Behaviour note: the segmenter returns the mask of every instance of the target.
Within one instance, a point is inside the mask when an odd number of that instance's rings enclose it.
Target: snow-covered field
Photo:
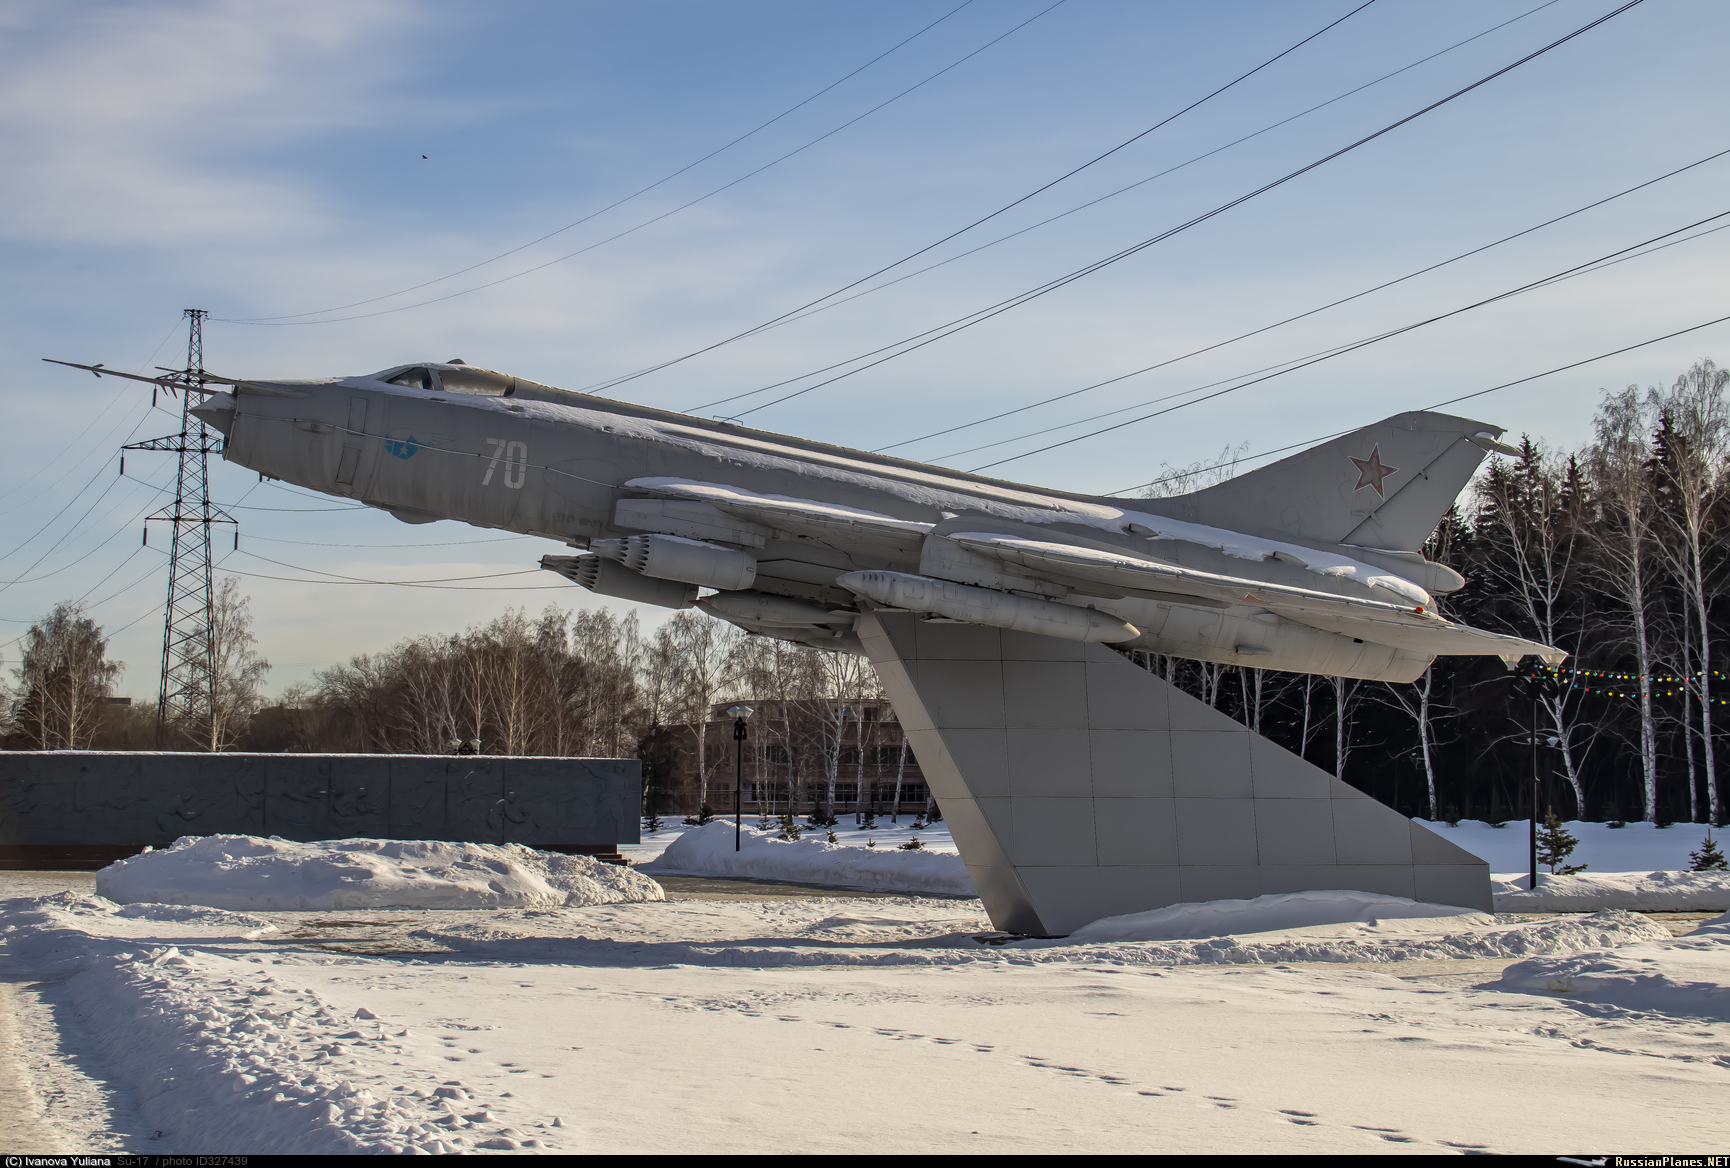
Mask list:
[[[1701,847],[1705,828],[1692,824],[1663,829],[1647,824],[1630,824],[1618,829],[1590,822],[1565,825],[1583,842],[1571,862],[1588,862],[1588,873],[1567,877],[1542,874],[1536,894],[1527,889],[1527,839],[1524,821],[1496,829],[1485,823],[1466,821],[1452,827],[1444,823],[1425,824],[1492,863],[1496,910],[1504,912],[1570,911],[1589,912],[1604,909],[1730,912],[1730,873],[1687,873],[1688,853]],[[943,824],[917,831],[908,824],[864,831],[844,825],[835,829],[835,843],[829,844],[822,830],[808,830],[800,841],[782,841],[748,823],[741,832],[742,849],[734,851],[734,826],[729,820],[699,828],[673,823],[623,851],[647,872],[717,875],[867,889],[971,896],[972,886]],[[914,852],[899,848],[916,835],[924,847]]]
[[[824,884],[836,887],[974,897],[974,887],[959,856],[952,849],[940,852],[924,847],[914,849],[900,846],[887,835],[875,848],[844,842],[829,843],[820,830],[797,840],[782,840],[775,833],[719,822],[685,829],[646,870],[652,873],[685,873]]]
[[[855,827],[848,816],[832,829],[806,828],[800,818],[804,840],[826,840],[826,830],[833,830],[840,844],[853,847],[866,847],[868,843],[885,850],[894,850],[914,838],[919,839],[924,849],[936,853],[957,854],[957,849],[945,823],[941,821],[923,828],[915,829],[913,815],[903,815],[899,824],[891,824],[886,817],[879,820],[880,826],[868,830]],[[640,844],[620,846],[620,851],[635,866],[655,863],[676,840],[693,829],[674,816],[663,819],[663,829],[652,833],[644,831]],[[743,819],[742,827],[746,830],[761,830],[759,818],[751,814]],[[730,831],[734,822],[731,816],[718,817],[714,822],[724,823]],[[771,821],[767,831],[772,836],[779,830],[778,821]]]
[[[1689,869],[1689,853],[1700,849],[1707,830],[1704,824],[1679,823],[1663,828],[1644,822],[1631,822],[1617,829],[1604,823],[1572,821],[1563,825],[1580,842],[1568,863],[1586,865],[1593,872],[1632,872],[1679,871]],[[1420,823],[1458,845],[1488,861],[1494,874],[1525,874],[1528,870],[1528,820],[1511,820],[1498,829],[1482,821],[1463,820],[1456,826],[1419,819]],[[1714,835],[1722,847],[1730,845],[1715,828]]]
[[[1676,941],[1653,920],[1618,911],[1549,920],[1464,914],[1394,918],[1385,904],[1357,906],[1369,919],[1215,938],[985,945],[971,938],[989,928],[977,901],[910,897],[725,897],[541,908],[241,912],[99,900],[89,876],[0,873],[1,971],[19,993],[17,1053],[0,1078],[30,1085],[43,1150],[205,1153],[445,1151],[659,1153],[1133,1153],[1570,1152],[1723,1145],[1730,1043],[1724,1031],[1730,928],[1722,924]],[[1243,927],[1298,920],[1262,908],[1200,910]]]

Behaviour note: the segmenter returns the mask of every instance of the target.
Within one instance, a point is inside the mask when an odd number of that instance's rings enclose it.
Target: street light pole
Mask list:
[[[742,823],[742,760],[743,748],[747,735],[747,720],[753,712],[750,707],[736,706],[729,709],[728,713],[734,717],[733,732],[736,748],[735,791],[735,852],[741,851]]]
[[[1535,670],[1530,680],[1531,693],[1531,775],[1529,833],[1529,891],[1535,892],[1537,885],[1537,840],[1536,817],[1539,799],[1538,732],[1539,693]]]
[[[1539,737],[1538,729],[1540,702],[1550,678],[1546,676],[1544,663],[1534,656],[1524,659],[1523,679],[1528,688],[1530,703],[1529,735],[1531,758],[1531,770],[1529,800],[1528,845],[1529,891],[1536,892],[1538,867],[1537,815],[1540,800]]]

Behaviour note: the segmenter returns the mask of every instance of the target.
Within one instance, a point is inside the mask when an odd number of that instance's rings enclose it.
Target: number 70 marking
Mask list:
[[[493,454],[489,460],[482,481],[483,486],[489,486],[501,460],[505,463],[502,479],[504,487],[511,489],[521,489],[526,482],[527,457],[526,443],[519,441],[508,441],[502,438],[491,437],[484,439],[493,449]]]

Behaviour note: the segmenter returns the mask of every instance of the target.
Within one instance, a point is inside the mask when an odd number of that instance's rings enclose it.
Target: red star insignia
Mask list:
[[[1373,487],[1379,496],[1385,498],[1383,482],[1387,476],[1397,473],[1398,469],[1380,462],[1379,445],[1372,449],[1370,456],[1365,459],[1349,457],[1360,474],[1353,490],[1358,490],[1368,486]]]

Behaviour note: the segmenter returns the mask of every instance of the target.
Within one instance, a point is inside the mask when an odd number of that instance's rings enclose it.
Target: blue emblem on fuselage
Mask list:
[[[448,445],[450,440],[438,435],[430,435],[420,436],[409,430],[394,430],[385,435],[383,445],[385,452],[396,458],[406,460],[413,457],[420,449],[435,448]]]

